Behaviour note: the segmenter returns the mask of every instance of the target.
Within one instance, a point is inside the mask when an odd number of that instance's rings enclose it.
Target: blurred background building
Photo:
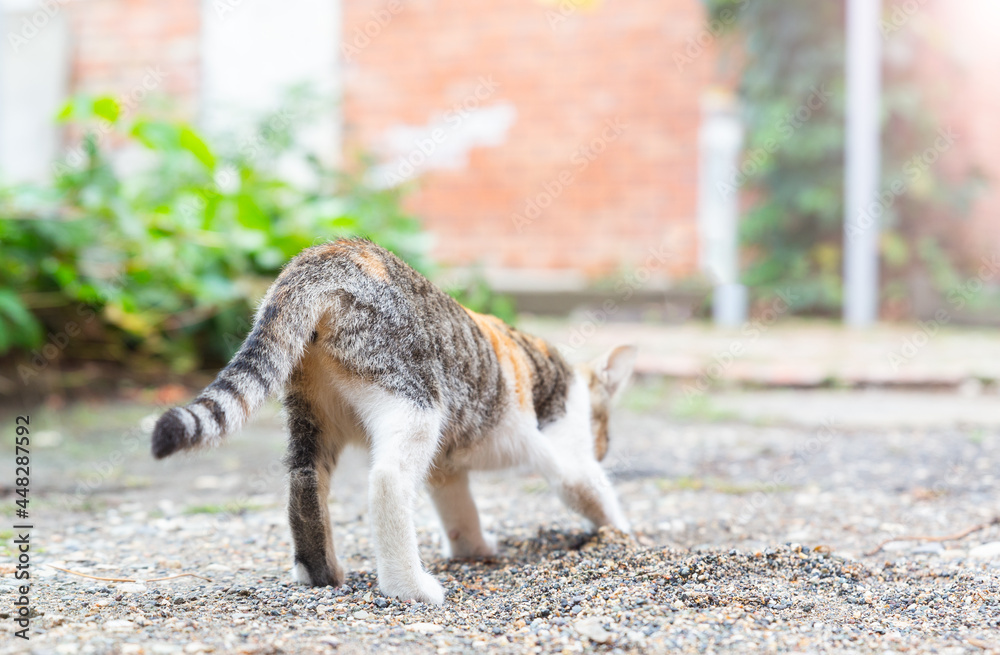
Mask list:
[[[525,284],[560,287],[643,263],[650,247],[669,241],[672,257],[660,273],[675,279],[695,273],[698,260],[697,199],[698,135],[707,96],[735,83],[731,68],[720,63],[719,30],[698,0],[596,2],[523,0],[483,5],[444,0],[292,0],[282,3],[240,0],[158,2],[145,0],[67,0],[42,3],[6,1],[2,169],[14,177],[44,173],[60,146],[60,133],[50,119],[66,96],[80,92],[108,93],[141,101],[148,95],[169,95],[179,111],[210,127],[277,105],[286,86],[305,81],[343,102],[330,104],[323,128],[315,132],[317,149],[333,158],[360,148],[378,154],[387,184],[420,177],[411,205],[437,237],[434,255],[451,264],[481,263],[504,287]],[[919,54],[922,80],[932,94],[944,124],[960,135],[941,167],[971,163],[993,180],[1000,172],[1000,91],[994,81],[1000,66],[1000,45],[994,37],[1000,11],[992,0],[914,1],[899,6],[922,25],[935,49]],[[1000,188],[993,186],[978,198],[961,230],[966,255],[976,258],[987,244],[1000,245]],[[887,57],[911,56],[889,50]]]
[[[440,0],[175,0],[3,0],[0,70],[0,170],[4,184],[45,181],[79,151],[80,129],[53,120],[71,97],[106,95],[116,99],[120,117],[158,111],[190,123],[205,136],[252,131],[263,112],[281,112],[291,87],[306,85],[322,99],[317,116],[297,138],[327,164],[350,170],[366,160],[364,180],[372,189],[404,189],[403,206],[420,220],[430,238],[429,259],[450,269],[479,271],[492,289],[517,295],[520,310],[563,311],[606,298],[695,294],[674,319],[705,313],[707,288],[740,280],[749,286],[752,314],[786,288],[799,300],[789,313],[839,316],[842,230],[843,3],[800,3],[775,0],[519,0],[488,4]],[[999,5],[993,0],[885,0],[880,24],[885,80],[882,192],[872,205],[885,275],[880,294],[883,319],[926,318],[945,307],[949,321],[997,321],[1000,310],[965,301],[1000,282],[1000,168]],[[246,233],[238,239],[220,233],[215,249],[231,238],[250,254],[246,264],[233,264],[159,316],[124,295],[143,291],[146,245],[134,242],[121,295],[91,276],[96,302],[54,265],[33,272],[13,266],[3,276],[10,293],[48,329],[66,318],[45,316],[54,286],[69,300],[95,302],[112,328],[142,339],[169,315],[200,321],[227,306],[238,317],[259,291],[222,281],[250,272],[266,278],[301,245],[321,234],[259,247]],[[704,223],[723,197],[741,212],[738,262],[718,261],[735,237]],[[209,169],[194,204],[231,190],[220,182],[212,154],[193,149]],[[729,166],[708,150],[720,132],[709,122],[721,118],[734,148]],[[256,215],[239,218],[237,229],[262,230],[279,213],[244,202]],[[183,224],[184,182],[164,205]],[[160,209],[145,205],[129,214],[150,230]],[[64,265],[82,272],[83,249],[65,256]],[[35,325],[33,338],[13,336],[13,345],[38,343],[45,331]],[[213,331],[216,342],[236,328],[229,318]],[[117,167],[126,176],[134,165],[124,156]]]

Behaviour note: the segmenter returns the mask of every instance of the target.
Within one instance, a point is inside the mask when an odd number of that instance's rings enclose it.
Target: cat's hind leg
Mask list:
[[[460,471],[449,475],[441,476],[430,484],[431,495],[445,531],[447,542],[446,556],[461,559],[475,559],[493,557],[496,553],[495,541],[482,532],[478,512],[470,491],[468,471]]]
[[[441,418],[435,410],[419,408],[409,402],[396,398],[383,398],[376,409],[363,418],[371,443],[371,468],[369,476],[369,506],[375,546],[379,587],[388,596],[437,604],[444,603],[444,590],[436,579],[425,571],[421,563],[413,518],[413,510],[417,495],[426,478],[438,446]]]
[[[337,561],[332,539],[327,501],[332,470],[339,452],[336,442],[325,434],[318,417],[303,391],[292,386],[283,401],[288,417],[290,436],[286,461],[289,471],[289,490],[288,513],[294,545],[294,562],[293,575],[296,581],[313,586],[341,586],[344,581],[344,574]]]

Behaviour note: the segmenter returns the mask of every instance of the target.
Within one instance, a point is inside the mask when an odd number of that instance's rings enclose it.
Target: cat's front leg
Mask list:
[[[615,491],[605,472],[596,464],[580,474],[571,474],[559,480],[555,486],[560,499],[571,509],[581,514],[597,527],[610,526],[628,534],[631,530],[630,525],[621,508]]]
[[[596,460],[582,460],[571,458],[561,462],[553,454],[543,458],[539,469],[565,505],[586,518],[596,527],[610,526],[627,533],[632,532],[629,523],[622,510],[612,483],[605,472]]]
[[[431,495],[444,529],[446,538],[446,557],[462,559],[480,559],[487,558],[497,555],[495,539],[483,533],[477,509],[470,492],[468,471],[461,471],[434,479],[430,485]]]

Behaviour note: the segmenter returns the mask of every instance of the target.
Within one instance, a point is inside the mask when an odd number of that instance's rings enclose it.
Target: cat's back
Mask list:
[[[482,419],[490,419],[503,387],[498,358],[467,311],[456,301],[391,252],[365,239],[340,240],[305,250],[291,262],[275,286],[284,285],[310,289],[316,302],[330,307],[315,334],[314,343],[350,373],[426,407],[443,404]]]
[[[273,294],[280,301],[283,287],[308,293],[314,303],[335,304],[341,329],[390,330],[404,325],[412,327],[448,319],[463,318],[461,306],[421,274],[388,250],[366,239],[340,239],[340,240],[306,249],[290,262],[274,285]]]

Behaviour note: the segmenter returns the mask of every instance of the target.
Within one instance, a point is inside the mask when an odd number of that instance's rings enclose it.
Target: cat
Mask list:
[[[492,317],[465,308],[389,251],[363,238],[310,247],[291,260],[268,290],[256,314],[254,326],[232,360],[190,404],[168,410],[156,421],[152,436],[152,455],[158,459],[184,449],[218,444],[223,436],[240,428],[268,397],[283,392],[290,435],[286,460],[289,473],[288,517],[294,544],[293,578],[312,586],[342,585],[345,577],[334,553],[327,502],[330,477],[345,444],[357,444],[369,450],[369,501],[379,587],[386,596],[442,604],[444,588],[422,567],[412,515],[416,493],[426,483],[444,529],[447,553],[456,558],[489,558],[496,553],[495,543],[483,533],[469,486],[468,471],[527,465],[544,476],[563,502],[598,527],[608,525],[629,533],[629,525],[600,463],[608,449],[608,407],[630,376],[636,352],[633,346],[619,346],[592,363],[571,367],[555,348]]]

